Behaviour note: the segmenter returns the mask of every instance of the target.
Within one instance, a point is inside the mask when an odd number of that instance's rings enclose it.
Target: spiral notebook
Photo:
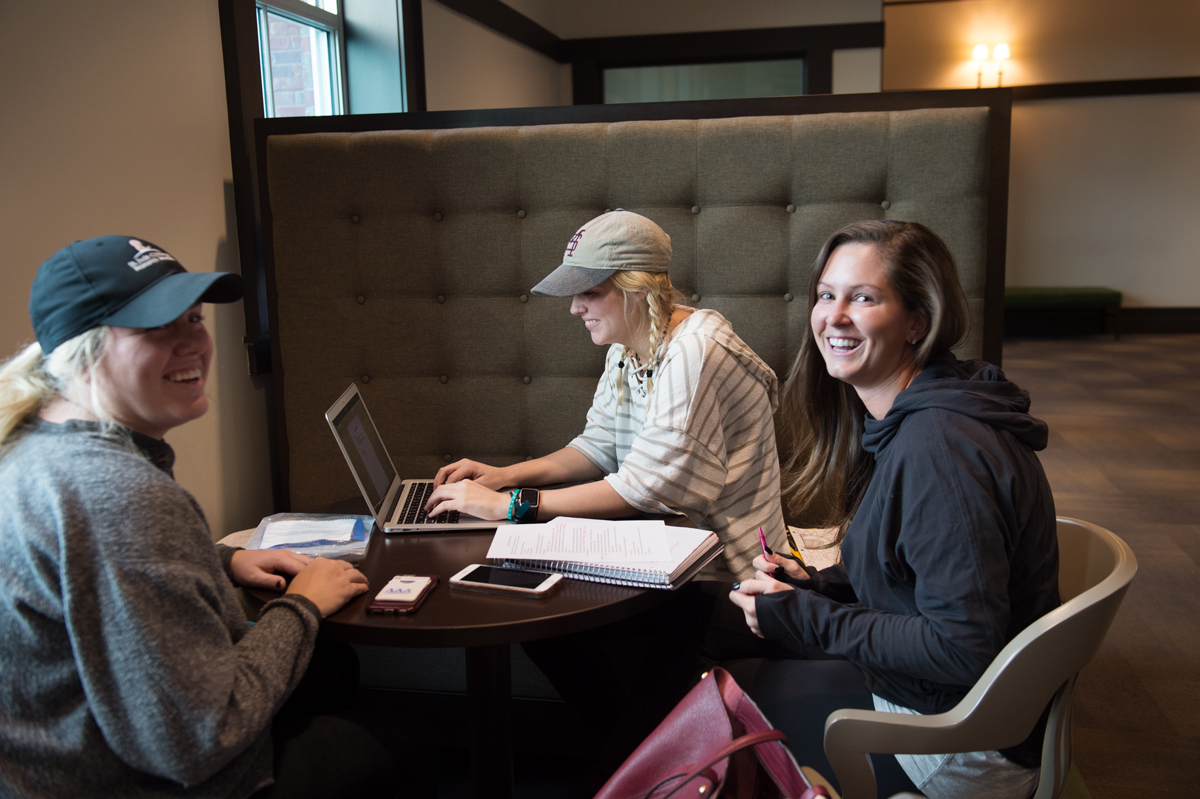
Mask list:
[[[492,558],[494,563],[507,568],[525,568],[562,573],[569,578],[601,583],[643,588],[673,590],[685,584],[723,552],[723,545],[715,533],[693,528],[667,526],[666,532],[670,553],[669,559],[660,561],[623,562],[618,564],[590,563],[581,561],[520,558]],[[498,530],[497,535],[520,535],[520,527],[515,526]]]

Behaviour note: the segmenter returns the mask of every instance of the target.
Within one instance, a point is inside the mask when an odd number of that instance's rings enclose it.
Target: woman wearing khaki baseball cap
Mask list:
[[[780,478],[773,423],[777,384],[775,373],[738,337],[720,313],[686,307],[667,274],[672,254],[669,235],[647,217],[618,209],[585,223],[568,241],[561,264],[533,289],[533,293],[572,297],[571,313],[579,317],[593,343],[609,349],[583,432],[564,448],[541,458],[500,468],[465,460],[441,468],[428,507],[434,514],[453,508],[487,518],[529,522],[563,516],[607,518],[682,513],[700,528],[716,531],[724,544],[723,558],[694,582],[651,611],[601,630],[522,644],[526,652],[602,742],[570,797],[592,796],[615,769],[691,687],[700,672],[699,643],[723,583],[752,578],[760,526],[779,548],[784,527],[779,494]],[[504,486],[535,486],[562,483],[582,483],[564,489],[495,491]],[[652,639],[648,652],[629,643],[640,635]],[[624,687],[622,673],[637,675],[629,691]],[[614,655],[629,662],[619,669],[609,659]]]
[[[230,273],[189,273],[161,247],[123,235],[74,242],[41,265],[31,290],[30,315],[37,340],[0,367],[0,641],[0,673],[0,794],[33,797],[84,796],[249,796],[254,795],[339,796],[398,782],[365,752],[374,739],[355,725],[315,714],[315,705],[284,704],[307,672],[322,618],[368,589],[366,577],[345,562],[310,558],[284,551],[248,551],[216,545],[196,500],[173,480],[174,451],[162,438],[170,430],[207,412],[205,386],[214,347],[200,315],[202,302],[231,303],[242,297],[242,278]],[[250,628],[233,585],[280,590]],[[308,772],[315,756],[327,767],[318,778]],[[331,753],[327,747],[340,739],[354,742]]]
[[[667,275],[672,253],[670,238],[653,220],[619,208],[587,222],[569,240],[560,266],[532,289],[537,294],[572,298],[571,308],[594,343],[609,350],[583,433],[560,450],[543,457],[500,468],[464,459],[440,469],[427,508],[431,517],[448,510],[464,511],[483,518],[530,522],[564,516],[614,518],[650,514],[684,514],[701,528],[716,531],[726,548],[717,573],[732,580],[752,578],[760,525],[774,544],[782,546],[783,520],[779,497],[779,465],[775,447],[773,419],[777,387],[776,375],[735,333],[719,312],[687,308]],[[497,491],[504,486],[540,486],[581,482],[562,489]]]

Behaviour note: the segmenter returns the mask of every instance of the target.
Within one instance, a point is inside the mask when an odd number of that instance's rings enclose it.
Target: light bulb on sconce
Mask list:
[[[1008,43],[998,43],[993,50],[993,58],[998,62],[998,87],[1002,86],[1003,70],[1004,61],[1010,57],[1010,51]]]
[[[977,72],[977,88],[982,88],[982,78],[983,62],[993,60],[997,63],[998,71],[998,87],[1002,86],[1004,61],[1010,58],[1010,49],[1008,43],[1000,43],[991,48],[986,44],[976,44],[972,50],[971,60],[975,65]],[[989,51],[991,56],[989,60]]]
[[[985,44],[978,44],[973,47],[972,60],[975,62],[977,70],[977,88],[982,88],[982,62],[988,59],[988,46]]]

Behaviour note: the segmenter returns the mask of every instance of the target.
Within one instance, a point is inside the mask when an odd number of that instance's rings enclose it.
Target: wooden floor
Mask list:
[[[1131,796],[1200,797],[1200,335],[1177,335],[1005,342],[1003,366],[1007,376],[1032,394],[1032,413],[1048,422],[1051,440],[1041,459],[1053,490],[1058,514],[1086,519],[1114,531],[1132,547],[1140,568],[1097,659],[1081,675],[1075,705],[1075,761],[1094,799],[1116,799]]]

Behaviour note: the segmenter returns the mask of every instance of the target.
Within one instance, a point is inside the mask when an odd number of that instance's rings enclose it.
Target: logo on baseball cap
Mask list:
[[[100,325],[142,328],[158,327],[173,321],[198,302],[227,303],[240,299],[243,293],[243,280],[235,273],[189,273],[168,253],[155,245],[129,236],[103,236],[73,243],[57,252],[41,265],[31,288],[29,311],[35,334],[43,352],[48,354],[64,342]]]

